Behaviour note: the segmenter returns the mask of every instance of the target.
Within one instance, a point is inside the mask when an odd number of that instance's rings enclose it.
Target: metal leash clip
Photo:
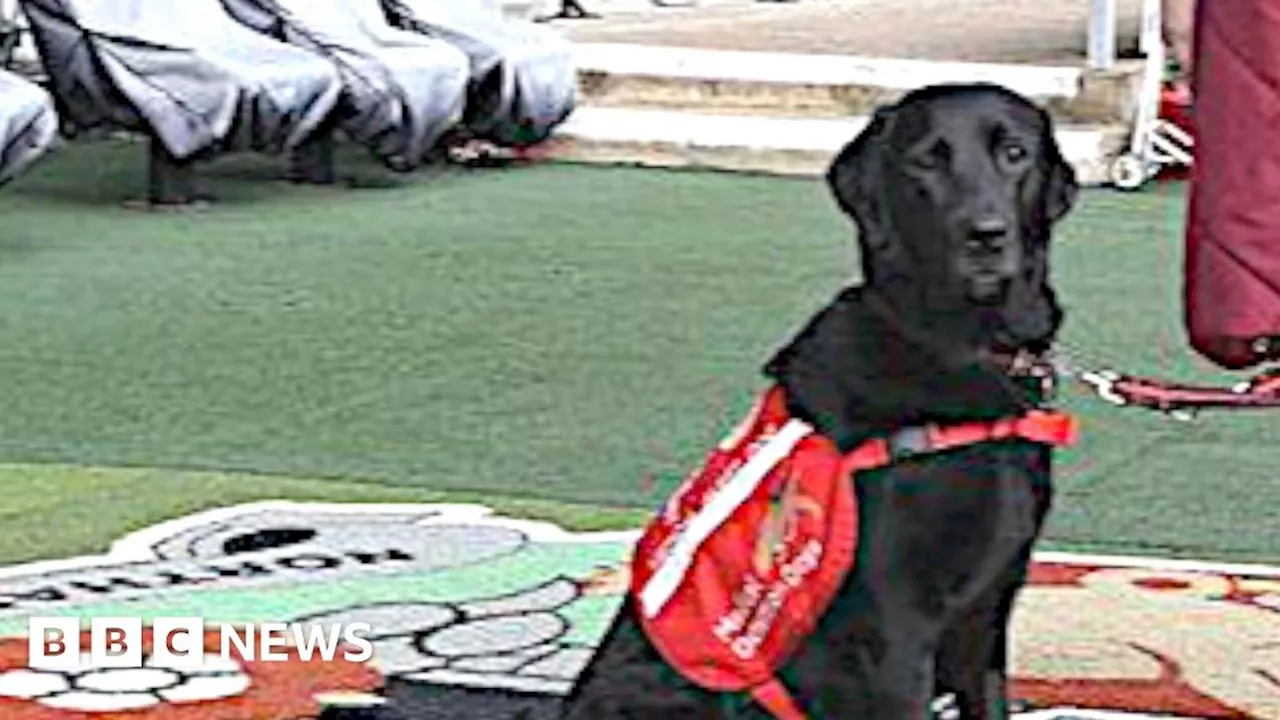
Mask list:
[[[1092,387],[1098,397],[1117,406],[1125,406],[1130,403],[1125,397],[1116,391],[1115,386],[1120,377],[1117,373],[1107,370],[1100,371],[1082,371],[1075,375],[1082,382]]]
[[[1198,416],[1197,408],[1166,402],[1152,402],[1136,401],[1125,394],[1122,385],[1126,380],[1125,376],[1110,370],[1083,370],[1075,371],[1067,369],[1065,365],[1060,363],[1063,373],[1075,378],[1091,388],[1095,395],[1102,400],[1118,407],[1129,406],[1136,406],[1158,411],[1175,420],[1182,422],[1193,422]]]
[[[1109,370],[1083,371],[1078,374],[1079,379],[1092,387],[1096,395],[1103,400],[1117,406],[1136,406],[1158,411],[1170,418],[1182,422],[1193,422],[1198,416],[1198,409],[1190,406],[1168,402],[1135,401],[1125,394],[1121,385],[1125,380],[1124,376]]]

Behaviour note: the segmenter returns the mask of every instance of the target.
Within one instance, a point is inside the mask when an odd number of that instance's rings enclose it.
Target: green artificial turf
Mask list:
[[[146,214],[121,207],[143,190],[143,147],[125,143],[74,144],[0,193],[0,460],[20,467],[0,468],[0,545],[0,561],[86,550],[127,529],[194,508],[252,498],[319,494],[328,499],[438,499],[441,490],[637,508],[653,507],[746,407],[761,384],[757,369],[768,353],[853,275],[853,237],[818,181],[697,173],[549,166],[399,180],[379,189],[293,187],[270,179],[282,163],[250,157],[221,162],[205,171],[222,202],[202,214]],[[1280,482],[1280,422],[1275,414],[1217,415],[1188,426],[1137,410],[1117,410],[1071,391],[1065,403],[1084,420],[1085,441],[1061,455],[1058,500],[1046,546],[1265,560],[1280,557]],[[1069,314],[1065,342],[1128,369],[1186,379],[1224,378],[1193,358],[1182,337],[1180,299],[1181,189],[1142,192],[1086,191],[1059,236],[1054,275]],[[330,480],[289,481],[245,476],[30,468],[43,465],[188,469]]]

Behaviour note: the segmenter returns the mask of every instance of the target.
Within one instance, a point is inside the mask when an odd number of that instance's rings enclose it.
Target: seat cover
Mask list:
[[[569,41],[552,29],[504,17],[500,8],[488,0],[383,0],[388,12],[399,26],[446,40],[463,51],[469,58],[473,85],[483,83],[494,73],[492,84],[472,100],[473,107],[468,114],[468,125],[477,134],[503,144],[526,145],[545,139],[555,127],[566,119],[576,105],[577,71]]]
[[[16,177],[49,150],[57,140],[58,122],[52,101],[48,94],[38,86],[12,73],[0,69],[0,184],[4,184]]]
[[[149,0],[21,0],[62,112],[79,128],[120,127],[151,133],[177,160],[220,149],[274,151],[297,146],[317,128],[334,108],[341,90],[340,78],[329,63],[308,53],[255,33],[235,22],[217,0],[184,0],[180,4]]]
[[[468,65],[465,55],[447,43],[390,26],[377,0],[226,0],[235,17],[259,30],[278,35],[289,43],[326,57],[341,72],[345,87],[342,111],[342,127],[353,139],[370,147],[377,156],[405,168],[420,165],[441,136],[461,119],[465,103]]]

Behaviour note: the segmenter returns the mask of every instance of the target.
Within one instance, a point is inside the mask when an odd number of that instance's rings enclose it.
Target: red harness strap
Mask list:
[[[806,715],[775,674],[824,613],[853,564],[857,543],[857,505],[850,474],[884,466],[915,454],[939,452],[981,442],[1015,437],[1056,446],[1075,441],[1076,421],[1063,413],[1040,411],[996,422],[905,428],[887,438],[873,439],[844,454],[807,424],[790,417],[781,387],[767,391],[739,428],[709,453],[702,466],[688,477],[646,529],[635,549],[631,589],[645,633],[664,659],[690,681],[713,691],[746,692],[778,720],[806,720]]]
[[[940,452],[978,443],[1006,439],[1017,438],[1054,446],[1070,445],[1075,442],[1078,431],[1075,419],[1064,413],[1036,410],[1022,416],[985,423],[979,422],[945,426],[930,425],[903,429],[886,439],[878,438],[867,441],[847,454],[842,468],[846,475],[891,464],[897,460],[917,454]]]

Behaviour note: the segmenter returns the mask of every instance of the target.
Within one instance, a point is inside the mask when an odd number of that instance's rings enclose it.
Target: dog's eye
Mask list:
[[[928,154],[919,155],[911,159],[909,163],[912,169],[926,171],[937,170],[941,165],[940,161],[935,157]]]
[[[951,148],[944,142],[940,141],[934,143],[925,150],[914,154],[909,161],[912,168],[924,171],[932,171],[946,167],[951,162]]]
[[[1001,161],[1005,164],[1012,167],[1018,167],[1025,163],[1029,157],[1029,154],[1025,147],[1017,143],[1008,142],[1001,145],[998,150],[998,155]]]

